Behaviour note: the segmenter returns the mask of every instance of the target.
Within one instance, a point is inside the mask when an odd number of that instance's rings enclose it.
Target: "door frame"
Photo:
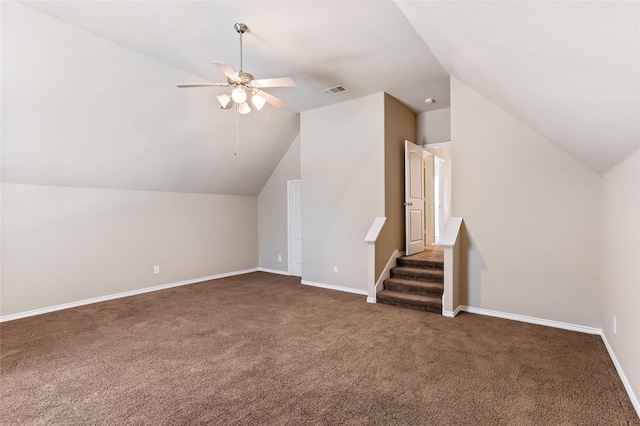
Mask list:
[[[434,163],[433,171],[434,175],[433,183],[434,185],[434,206],[433,204],[434,212],[434,232],[435,244],[439,244],[444,232],[446,218],[445,215],[445,187],[446,173],[445,166],[446,168],[445,160],[435,154],[433,159]],[[436,197],[439,203],[436,203]],[[435,178],[437,174],[438,179]],[[436,180],[438,184],[436,187]]]
[[[301,180],[288,180],[287,183],[287,253],[287,270],[289,275],[297,276],[301,276],[301,263],[300,266],[300,271],[299,271],[293,267],[294,251],[295,251],[294,244],[294,236],[292,231],[294,224],[291,210],[293,201],[291,195],[292,188],[296,185],[301,188]],[[300,198],[297,202],[301,203]]]
[[[404,197],[405,219],[405,254],[408,255],[419,253],[424,251],[425,241],[425,235],[424,231],[425,227],[424,209],[425,185],[424,172],[424,148],[405,139],[404,161],[405,159],[405,192]],[[420,176],[413,180],[411,174],[412,164],[416,166],[415,171],[419,170]],[[420,184],[419,190],[413,186],[414,184]],[[415,162],[411,160],[415,158]]]
[[[432,246],[435,242],[435,228],[434,205],[434,161],[435,155],[423,149],[424,157],[423,156],[424,167],[424,201],[425,235],[425,246]]]

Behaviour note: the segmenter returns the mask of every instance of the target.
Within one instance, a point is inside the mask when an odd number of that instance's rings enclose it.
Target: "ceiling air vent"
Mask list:
[[[333,87],[322,89],[320,92],[326,95],[332,95],[343,92],[348,91],[348,89],[341,85],[338,85]]]

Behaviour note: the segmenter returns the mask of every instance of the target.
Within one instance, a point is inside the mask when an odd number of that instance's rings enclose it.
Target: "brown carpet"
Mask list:
[[[299,279],[258,272],[131,297],[9,322],[1,324],[1,423],[9,425],[143,424],[298,425],[313,424],[392,425],[640,425],[639,421],[600,337],[465,313],[453,319],[433,314],[364,302],[366,297],[300,285]]]
[[[409,259],[440,263],[444,262],[444,250],[443,246],[425,246],[424,251],[405,257]]]

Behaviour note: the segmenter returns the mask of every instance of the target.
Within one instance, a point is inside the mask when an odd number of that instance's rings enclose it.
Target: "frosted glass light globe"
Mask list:
[[[231,93],[231,97],[233,101],[239,104],[240,104],[246,101],[247,96],[246,92],[242,89],[238,87],[234,89]]]

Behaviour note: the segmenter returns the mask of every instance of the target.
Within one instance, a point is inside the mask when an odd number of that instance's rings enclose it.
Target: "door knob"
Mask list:
[[[414,204],[411,202],[404,202],[404,206],[411,206]]]

